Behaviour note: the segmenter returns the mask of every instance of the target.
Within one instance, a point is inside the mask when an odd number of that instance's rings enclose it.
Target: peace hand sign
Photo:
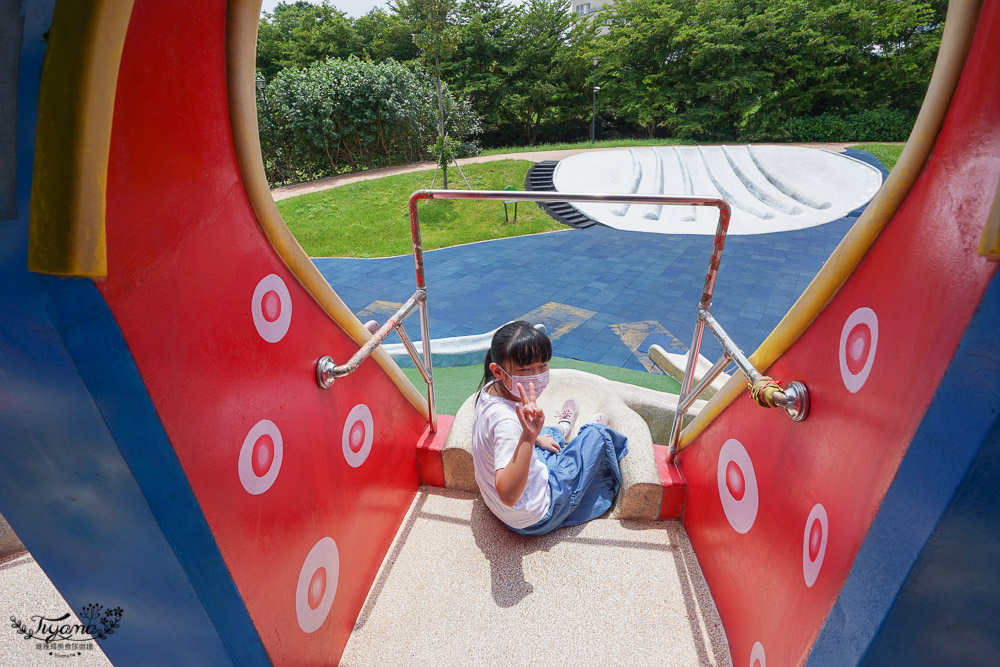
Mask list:
[[[524,435],[528,442],[534,443],[544,424],[544,412],[536,406],[536,395],[534,383],[529,383],[529,390],[527,396],[522,384],[518,382],[516,386],[522,402],[515,404],[515,410],[523,431]]]

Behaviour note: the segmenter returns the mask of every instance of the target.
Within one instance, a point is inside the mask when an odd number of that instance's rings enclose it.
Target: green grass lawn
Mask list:
[[[301,195],[277,202],[277,206],[290,230],[308,255],[314,257],[382,257],[412,253],[407,205],[408,199],[413,190],[430,188],[433,169],[354,183],[319,192]],[[517,221],[505,221],[503,203],[495,201],[452,201],[437,200],[420,202],[419,207],[423,248],[429,250],[485,240],[567,229],[547,216],[533,203],[519,203]],[[466,165],[462,168],[474,189],[501,190],[508,185],[523,190],[525,176],[532,163],[527,160],[501,160],[493,162]],[[872,153],[891,171],[903,149],[903,144],[872,144],[851,146]],[[664,140],[634,141],[598,142],[597,146],[638,145],[665,145]],[[465,184],[456,168],[448,171],[454,188],[465,189]],[[533,147],[539,150],[590,146],[586,144],[555,144]],[[519,147],[486,152],[517,151],[528,149]],[[439,175],[436,187],[441,187]]]
[[[465,400],[477,391],[483,372],[483,365],[435,368],[433,372],[435,388],[436,411],[440,414],[454,415]],[[549,364],[552,369],[567,368],[580,370],[616,381],[675,394],[679,393],[679,383],[669,376],[557,357],[553,357]],[[421,393],[425,392],[426,385],[417,369],[401,369]]]
[[[407,205],[409,197],[415,190],[430,188],[433,169],[364,181],[278,201],[277,206],[290,230],[308,255],[314,257],[381,257],[412,253],[412,246]],[[509,205],[511,221],[506,223],[502,201],[466,201],[426,200],[418,203],[423,249],[428,250],[485,240],[567,229],[553,220],[532,203],[519,203],[516,223],[513,219],[513,205]],[[467,165],[462,168],[473,189],[501,190],[508,185],[522,191],[527,171],[533,163],[526,160],[503,160],[494,162]],[[467,189],[457,169],[449,169],[449,185],[455,189]],[[441,178],[439,173],[435,187],[441,188]]]
[[[873,155],[879,159],[886,168],[891,171],[896,163],[904,147],[904,144],[872,143],[852,145],[851,148],[865,151]]]

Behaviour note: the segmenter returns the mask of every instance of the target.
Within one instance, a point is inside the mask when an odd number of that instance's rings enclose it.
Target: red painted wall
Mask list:
[[[714,596],[728,636],[734,665],[789,665],[803,662],[851,567],[854,558],[996,265],[975,253],[1000,175],[1000,52],[995,38],[1000,32],[1000,3],[986,3],[966,67],[929,161],[909,195],[853,275],[800,340],[769,371],[780,382],[802,380],[809,388],[812,404],[808,420],[794,424],[783,412],[758,408],[747,395],[731,406],[678,458],[689,488],[684,522]]]
[[[167,0],[136,0],[124,49],[118,84],[107,187],[108,278],[98,284],[126,338],[159,415],[271,659],[284,664],[330,664],[339,658],[376,571],[418,486],[414,445],[424,426],[423,419],[372,360],[328,390],[318,389],[314,377],[315,362],[323,353],[344,361],[357,347],[296,282],[258,228],[236,163],[226,91],[226,1],[198,3],[197,8]]]

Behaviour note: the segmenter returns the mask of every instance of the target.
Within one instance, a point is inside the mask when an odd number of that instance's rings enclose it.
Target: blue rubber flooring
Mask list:
[[[693,336],[697,307],[704,284],[713,237],[627,232],[601,226],[505,239],[424,252],[431,338],[481,334],[516,318],[545,323],[557,356],[657,373],[645,352],[655,342],[669,351],[686,352]],[[727,238],[714,293],[712,313],[747,354],[758,347],[813,278],[864,209],[859,208],[840,220],[803,230]],[[374,318],[381,322],[415,291],[414,260],[409,255],[382,259],[316,258],[312,261],[361,321]],[[700,352],[714,361],[721,353],[721,346],[707,331]],[[848,149],[850,155],[888,171],[869,153]],[[419,320],[414,314],[404,322],[412,338],[419,338]]]

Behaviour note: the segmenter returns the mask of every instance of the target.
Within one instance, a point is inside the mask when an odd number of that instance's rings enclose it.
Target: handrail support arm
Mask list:
[[[402,325],[402,320],[420,303],[426,300],[426,290],[422,288],[416,290],[413,294],[345,364],[337,365],[330,356],[322,356],[316,365],[316,382],[323,389],[329,388],[337,378],[343,377],[355,371],[360,365],[391,332]]]

